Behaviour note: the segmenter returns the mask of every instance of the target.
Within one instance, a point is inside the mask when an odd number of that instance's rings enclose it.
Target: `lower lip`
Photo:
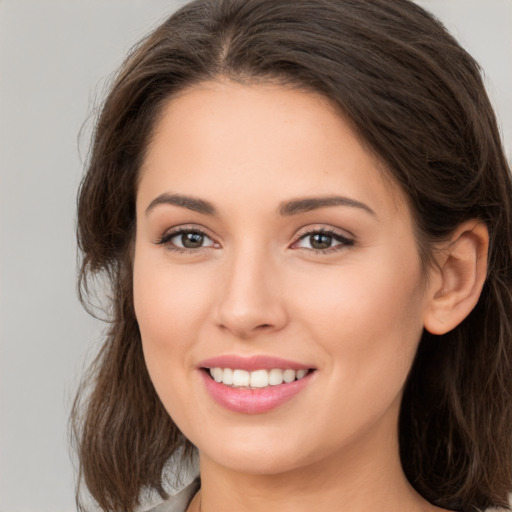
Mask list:
[[[292,382],[279,385],[256,389],[236,388],[219,383],[212,379],[206,371],[200,370],[204,383],[209,394],[218,404],[227,409],[235,412],[247,414],[258,414],[266,412],[276,408],[290,400],[304,389],[310,381],[311,377],[314,372],[311,372],[301,379]]]

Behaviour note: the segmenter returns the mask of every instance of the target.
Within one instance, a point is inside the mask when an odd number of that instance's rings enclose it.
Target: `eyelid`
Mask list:
[[[329,224],[324,224],[309,224],[301,228],[297,232],[296,237],[297,239],[305,235],[319,232],[324,233],[335,234],[347,239],[354,239],[357,237],[355,235],[346,229],[339,228]]]
[[[302,250],[315,253],[325,254],[338,251],[354,245],[355,241],[355,236],[345,230],[330,226],[322,225],[310,225],[299,230],[295,236],[293,241],[290,247],[296,250]],[[166,229],[153,243],[156,245],[167,246],[168,250],[185,253],[192,253],[220,247],[217,237],[211,234],[209,230],[201,226],[194,224],[186,224],[184,225],[179,225]],[[171,239],[181,234],[191,232],[197,233],[212,241],[212,245],[195,248],[184,248],[170,243]],[[330,236],[340,243],[336,245],[325,249],[306,248],[295,247],[300,241],[314,234],[324,234]]]
[[[184,225],[178,225],[167,229],[152,242],[156,245],[170,246],[166,249],[178,252],[184,252],[191,253],[203,250],[219,247],[220,245],[214,236],[204,227],[192,224],[188,224]],[[184,248],[170,244],[171,239],[181,234],[190,232],[197,233],[209,239],[213,242],[213,245],[195,248]]]
[[[296,250],[302,250],[311,253],[311,252],[325,254],[342,250],[352,246],[355,244],[355,236],[345,230],[324,225],[313,225],[301,229],[296,235],[293,242],[290,247]],[[293,247],[302,240],[314,234],[324,234],[330,236],[340,243],[337,245],[324,249],[305,248],[299,247]]]

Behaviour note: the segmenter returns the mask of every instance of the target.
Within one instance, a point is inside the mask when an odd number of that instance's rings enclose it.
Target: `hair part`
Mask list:
[[[412,485],[430,502],[447,509],[473,511],[493,506],[506,506],[508,493],[512,488],[512,374],[511,367],[512,313],[512,185],[495,118],[476,63],[434,17],[409,0],[196,0],[179,10],[152,33],[130,54],[117,76],[96,125],[88,167],[79,191],[77,236],[82,257],[79,278],[82,302],[87,303],[89,280],[102,274],[111,286],[111,320],[104,344],[78,395],[71,415],[82,480],[103,511],[135,510],[143,489],[152,489],[166,497],[162,473],[166,461],[181,448],[189,455],[193,448],[167,414],[157,396],[146,370],[133,305],[131,246],[134,240],[136,184],[153,133],[166,102],[181,91],[203,82],[223,78],[244,83],[275,82],[319,93],[337,105],[365,146],[376,156],[406,196],[414,219],[420,253],[428,268],[434,242],[447,238],[464,220],[478,219],[486,223],[490,233],[488,278],[476,308],[456,329],[440,337],[425,332],[404,391],[399,429],[402,466]],[[77,497],[80,510],[86,509]]]

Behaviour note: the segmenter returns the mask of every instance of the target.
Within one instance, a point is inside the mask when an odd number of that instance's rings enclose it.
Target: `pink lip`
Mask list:
[[[200,369],[200,373],[206,388],[211,397],[220,405],[229,410],[240,413],[251,414],[258,414],[266,412],[276,408],[291,399],[295,396],[308,385],[314,372],[310,373],[303,378],[290,383],[284,383],[280,385],[257,389],[239,388],[235,388],[219,383],[212,379],[206,371]]]
[[[269,370],[273,368],[288,369],[310,369],[311,367],[303,364],[274,357],[262,356],[255,356],[248,358],[243,358],[233,355],[226,355],[212,358],[201,362],[198,366],[198,370],[208,393],[218,404],[227,409],[235,412],[249,414],[261,414],[276,408],[290,400],[306,387],[311,381],[312,376],[316,372],[311,372],[301,379],[293,382],[258,389],[236,388],[219,383],[212,379],[205,368],[213,368],[218,367],[223,368],[242,369],[248,371],[263,369]]]
[[[309,369],[313,366],[308,366],[300,363],[271,356],[260,355],[248,357],[241,357],[237,355],[230,355],[228,354],[207,359],[198,364],[198,368],[216,368],[214,367],[225,368],[240,369],[248,371],[263,369],[269,370],[273,368],[286,369]]]

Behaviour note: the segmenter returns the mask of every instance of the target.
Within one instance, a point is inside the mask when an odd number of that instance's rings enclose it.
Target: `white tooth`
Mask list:
[[[250,386],[254,388],[262,388],[268,386],[269,382],[269,376],[267,370],[259,370],[250,372]]]
[[[223,375],[223,371],[222,368],[216,367],[212,369],[210,369],[210,373],[216,382],[222,382]]]
[[[295,370],[290,369],[286,369],[283,373],[283,379],[285,383],[290,383],[294,381],[296,377],[296,373]]]
[[[283,370],[279,369],[271,369],[269,372],[269,384],[272,385],[279,385],[283,383]]]
[[[225,368],[223,371],[223,378],[222,380],[223,384],[228,385],[232,385],[233,383],[233,370],[229,368]]]
[[[299,380],[301,379],[307,374],[308,370],[301,369],[296,372],[296,376],[297,380]]]
[[[249,386],[250,376],[249,372],[244,370],[236,369],[233,372],[233,385],[239,387],[245,387]]]

